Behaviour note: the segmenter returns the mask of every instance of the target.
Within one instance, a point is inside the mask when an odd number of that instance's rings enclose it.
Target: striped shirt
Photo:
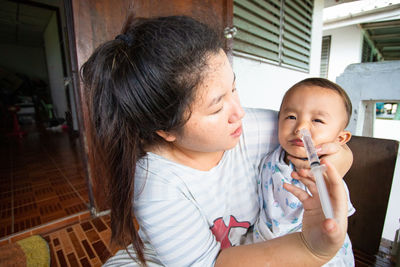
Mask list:
[[[260,162],[266,155],[278,146],[277,129],[277,112],[269,110],[257,109],[245,109],[246,115],[243,120],[243,133],[237,146],[230,150],[226,151],[217,166],[208,171],[200,171],[177,163],[155,154],[149,153],[137,163],[135,178],[135,197],[133,204],[136,217],[140,226],[139,233],[145,244],[146,257],[156,265],[171,266],[213,266],[220,250],[232,246],[242,245],[246,240],[246,235],[250,227],[254,225],[259,212],[257,189],[257,183]],[[122,252],[111,259],[108,266],[129,264]]]

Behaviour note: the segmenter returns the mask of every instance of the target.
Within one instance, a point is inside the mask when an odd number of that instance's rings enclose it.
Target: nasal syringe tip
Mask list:
[[[304,128],[300,130],[300,134],[303,136],[310,136],[311,135],[309,131],[306,129]]]

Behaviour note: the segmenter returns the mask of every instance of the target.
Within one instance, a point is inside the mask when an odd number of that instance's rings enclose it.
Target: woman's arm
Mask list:
[[[268,241],[260,243],[229,248],[224,250],[219,254],[215,266],[320,266],[327,262],[335,255],[342,245],[347,231],[347,205],[346,194],[341,177],[328,161],[321,160],[327,167],[327,175],[326,179],[335,213],[335,219],[325,219],[323,213],[319,200],[318,194],[314,180],[310,177],[303,177],[294,172],[293,177],[302,181],[308,188],[312,195],[292,185],[285,184],[285,188],[301,200],[305,210],[303,220],[303,227],[301,233],[294,233]]]
[[[320,266],[329,261],[330,257],[324,257],[322,258],[311,253],[302,240],[300,233],[293,233],[265,242],[229,248],[222,251],[218,257],[215,265],[216,267],[225,266],[229,266],[233,267],[238,266],[283,266]]]

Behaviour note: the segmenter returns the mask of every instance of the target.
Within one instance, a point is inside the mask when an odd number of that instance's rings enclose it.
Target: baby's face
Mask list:
[[[301,86],[288,93],[282,104],[279,117],[279,141],[281,145],[287,153],[293,156],[303,158],[307,157],[303,144],[301,140],[300,130],[303,128],[309,129],[315,146],[325,143],[336,142],[341,142],[341,135],[345,126],[347,115],[343,99],[336,91],[318,86]]]

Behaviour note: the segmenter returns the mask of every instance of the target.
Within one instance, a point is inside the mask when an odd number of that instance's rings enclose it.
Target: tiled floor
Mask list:
[[[32,127],[23,138],[14,137],[10,138],[1,137],[0,144],[0,240],[17,233],[35,227],[78,214],[88,210],[89,204],[87,185],[85,181],[82,160],[80,156],[79,143],[78,139],[71,140],[67,133],[44,132],[40,133]]]
[[[120,248],[110,246],[110,238],[111,234],[110,225],[110,217],[107,215],[101,217],[95,218],[63,228],[59,230],[43,235],[49,244],[51,255],[51,266],[69,266],[73,267],[78,266],[100,266],[112,255]]]
[[[104,216],[87,220],[44,235],[42,235],[48,242],[51,252],[51,266],[101,266],[110,256],[115,254],[120,248],[110,246],[110,238],[111,234],[110,225],[110,215]],[[373,257],[366,255],[359,251],[355,251],[355,267],[394,267],[395,263],[388,256],[388,249],[390,245],[387,240],[383,240],[378,255]]]
[[[72,141],[66,133],[40,133],[32,130],[22,138],[0,138],[0,246],[20,239],[33,234],[41,234],[48,242],[51,252],[51,266],[100,266],[120,248],[111,247],[109,242],[111,233],[109,216],[88,219],[90,215],[88,208],[88,193],[84,175],[78,140]],[[355,252],[356,260],[356,266],[394,266],[392,262],[382,254],[375,257],[366,256],[359,252]]]

